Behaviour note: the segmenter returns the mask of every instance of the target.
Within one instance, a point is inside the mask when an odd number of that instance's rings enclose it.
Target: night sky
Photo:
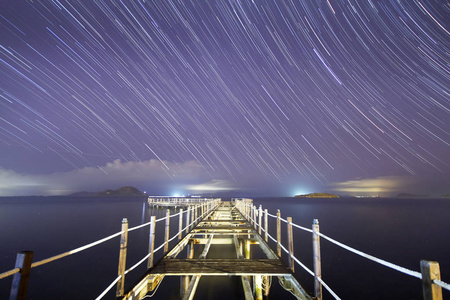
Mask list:
[[[394,195],[400,192],[441,195],[450,192],[450,105],[449,88],[450,4],[446,1],[407,0],[387,1],[288,0],[284,1],[124,0],[61,1],[8,0],[0,2],[0,195],[56,195],[85,190],[94,191],[132,185],[151,194],[181,194],[237,190],[237,194],[291,196],[299,193],[322,192],[357,195]]]

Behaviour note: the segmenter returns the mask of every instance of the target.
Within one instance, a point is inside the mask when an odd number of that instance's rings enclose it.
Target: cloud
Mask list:
[[[412,177],[398,176],[381,176],[381,177],[351,180],[342,182],[337,182],[330,184],[331,189],[335,191],[340,192],[351,194],[383,194],[396,193],[407,190],[414,185],[415,181]]]
[[[96,191],[111,188],[115,188],[126,185],[133,185],[138,187],[163,190],[168,188],[172,185],[184,185],[188,183],[194,184],[204,182],[211,179],[203,167],[196,161],[188,161],[181,163],[177,163],[153,159],[145,161],[128,161],[124,162],[118,159],[101,166],[81,168],[66,172],[62,172],[40,175],[33,175],[17,173],[11,170],[0,169],[0,196],[35,195],[55,195],[68,194],[82,190],[91,191]]]
[[[205,183],[190,185],[186,185],[185,188],[190,191],[195,192],[210,192],[219,191],[234,190],[236,187],[233,186],[230,181],[226,180],[220,180],[214,179],[210,181]]]

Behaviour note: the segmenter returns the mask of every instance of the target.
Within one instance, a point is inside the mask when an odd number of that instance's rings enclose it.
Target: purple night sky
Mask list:
[[[304,1],[244,0],[214,1],[192,0],[52,1],[19,0],[0,2],[0,195],[60,195],[83,190],[95,191],[132,185],[151,194],[195,193],[238,190],[241,195],[272,195],[291,196],[297,193],[324,192],[358,195],[394,195],[400,192],[441,195],[450,192],[450,159],[449,34],[450,7],[448,1],[404,0],[394,1],[318,0]]]

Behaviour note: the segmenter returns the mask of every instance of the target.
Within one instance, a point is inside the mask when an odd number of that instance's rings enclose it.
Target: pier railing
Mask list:
[[[236,207],[261,235],[263,234],[266,242],[270,239],[277,244],[277,254],[280,258],[283,250],[288,256],[288,263],[293,273],[295,269],[295,262],[299,265],[308,273],[314,277],[314,295],[318,300],[322,300],[322,286],[336,299],[341,299],[322,279],[321,266],[320,237],[346,250],[377,263],[405,274],[422,280],[423,294],[425,300],[442,300],[442,288],[450,291],[450,284],[441,281],[439,266],[437,262],[421,260],[420,264],[421,272],[413,271],[376,257],[353,248],[335,240],[328,236],[320,233],[318,219],[313,219],[312,229],[293,224],[291,216],[283,220],[279,209],[275,215],[270,213],[260,205],[259,208],[253,205],[253,199],[239,198],[235,198],[231,200],[236,202]],[[313,271],[294,256],[293,241],[294,234],[292,230],[296,228],[312,234],[313,254]],[[277,226],[276,230],[277,234],[276,238],[270,235],[268,228],[268,217],[275,219]],[[286,223],[287,235],[287,248],[282,244],[281,237],[281,222]]]
[[[150,196],[149,195],[148,200],[149,205],[153,206],[162,207],[182,207],[189,206],[202,203],[206,201],[208,201],[212,198],[190,197],[176,197]]]
[[[180,208],[178,213],[171,215],[169,209],[166,210],[166,216],[158,219],[152,215],[149,222],[128,229],[128,221],[125,217],[122,221],[121,231],[91,243],[69,251],[32,263],[33,251],[25,251],[17,254],[15,268],[0,274],[0,280],[13,275],[13,277],[10,295],[10,300],[25,300],[26,296],[31,269],[60,259],[65,257],[88,249],[120,236],[120,250],[118,272],[118,276],[112,282],[95,300],[100,300],[117,284],[116,297],[123,296],[124,290],[125,275],[132,271],[147,260],[147,267],[152,267],[155,254],[162,249],[164,254],[168,252],[169,243],[178,237],[178,241],[182,239],[184,233],[186,234],[199,222],[221,203],[221,199],[208,199],[202,198],[203,201],[196,201],[190,204],[186,210]],[[149,240],[149,253],[127,270],[126,268],[126,257],[128,241],[128,233],[135,230],[143,228],[148,226],[150,227]],[[155,241],[156,223],[164,221],[164,242],[155,249],[154,245]],[[179,218],[178,227],[178,231],[170,237],[170,219],[177,217]]]

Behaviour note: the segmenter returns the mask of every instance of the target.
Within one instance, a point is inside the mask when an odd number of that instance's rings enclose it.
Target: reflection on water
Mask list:
[[[319,219],[321,232],[360,250],[408,268],[418,271],[420,259],[436,260],[440,263],[442,279],[448,282],[450,273],[450,261],[448,257],[450,241],[447,231],[450,226],[448,215],[450,204],[448,200],[440,199],[331,199],[259,198],[253,202],[257,205],[261,204],[272,214],[276,214],[276,209],[280,209],[283,217],[292,216],[294,223],[310,228],[314,218]],[[36,261],[73,249],[119,231],[124,217],[128,219],[130,227],[149,222],[151,214],[159,218],[165,216],[165,209],[150,208],[144,199],[130,198],[112,198],[22,197],[18,198],[0,198],[0,272],[13,269],[16,253],[23,250],[33,250]],[[101,245],[32,270],[30,281],[29,299],[93,299],[116,278],[119,249],[118,238]],[[322,240],[322,268],[323,278],[342,299],[421,299],[421,281],[399,273],[358,257]],[[240,289],[232,289],[233,285],[239,287],[239,280],[222,283],[223,277],[212,281],[200,280],[198,299],[206,299],[215,291],[224,297],[239,298]],[[127,269],[147,254],[149,229],[145,227],[129,233],[129,244],[127,260]],[[310,268],[312,267],[312,247],[311,234],[294,229],[295,255]],[[179,280],[175,278],[166,278],[154,299],[176,299],[179,295]],[[306,289],[312,290],[312,277],[296,265],[296,276]],[[8,299],[11,278],[0,280],[0,299]],[[126,276],[126,286],[130,285],[146,270],[144,265]],[[278,295],[286,296],[274,279],[272,299],[276,299]],[[275,224],[273,219],[269,220],[271,234],[275,236]],[[159,234],[154,246],[162,244],[163,236]],[[178,218],[172,218],[173,228],[177,228]],[[162,232],[164,225],[158,222],[156,230]],[[114,291],[104,298],[114,299]],[[228,295],[218,287],[230,290]],[[211,249],[213,253],[224,249]],[[283,237],[287,230],[283,227]],[[172,209],[171,214],[179,212]]]

